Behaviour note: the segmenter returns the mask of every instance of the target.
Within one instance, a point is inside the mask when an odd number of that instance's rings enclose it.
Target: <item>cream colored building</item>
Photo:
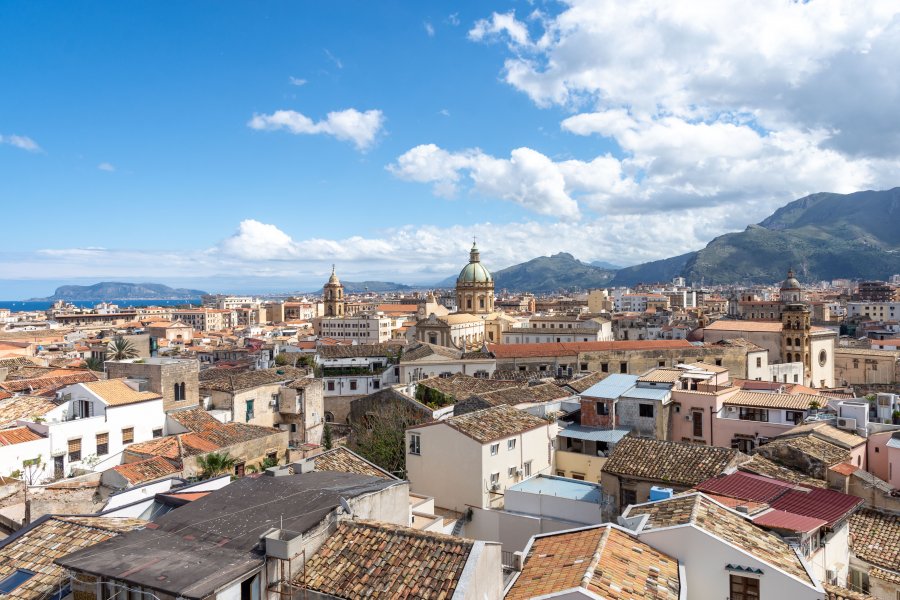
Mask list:
[[[835,349],[835,380],[838,385],[888,385],[900,381],[900,351],[882,350],[875,350],[860,348],[840,348]]]
[[[314,320],[314,327],[316,334],[320,337],[328,337],[340,340],[351,340],[360,344],[370,344],[386,342],[391,339],[393,328],[398,321],[380,312],[371,314],[357,314],[353,316],[333,317],[321,317]]]
[[[504,490],[522,480],[539,473],[550,474],[552,466],[553,444],[557,428],[556,424],[506,405],[494,407],[409,428],[406,432],[406,466],[411,492],[433,497],[437,506],[465,513],[468,507],[491,508],[502,508]]]
[[[588,295],[588,311],[593,314],[606,313],[612,313],[614,310],[614,303],[607,290],[605,289],[598,290],[592,290]]]
[[[415,328],[415,340],[426,343],[465,350],[480,348],[485,342],[485,320],[477,315],[462,313],[456,313],[440,317],[433,314],[427,318],[417,322]]]

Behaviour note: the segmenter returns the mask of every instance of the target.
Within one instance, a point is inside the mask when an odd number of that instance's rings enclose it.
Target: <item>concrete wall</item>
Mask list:
[[[603,466],[608,459],[594,455],[557,449],[554,455],[554,473],[558,476],[567,477],[571,478],[575,475],[579,475],[586,481],[597,483],[601,482],[601,471]],[[563,438],[557,438],[559,441]]]
[[[760,598],[767,600],[822,600],[823,591],[778,570],[778,565],[770,565],[694,527],[687,526],[647,531],[639,534],[639,538],[656,549],[677,558],[684,566],[691,600],[720,600],[730,597],[728,564],[762,570],[760,581]],[[747,576],[746,572],[734,574]]]
[[[502,597],[503,581],[501,546],[495,543],[479,541],[473,547],[456,588],[453,598],[461,598],[465,600],[479,600],[497,598]]]

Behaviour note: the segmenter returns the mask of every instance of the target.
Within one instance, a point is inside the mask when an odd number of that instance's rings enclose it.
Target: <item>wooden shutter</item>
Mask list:
[[[124,428],[122,431],[122,443],[132,443],[134,439],[134,428]]]
[[[108,444],[109,438],[109,434],[107,433],[100,433],[96,435],[96,444],[99,446],[104,444]]]
[[[81,438],[77,438],[79,439],[68,440],[68,451],[71,455],[71,453],[81,452]]]

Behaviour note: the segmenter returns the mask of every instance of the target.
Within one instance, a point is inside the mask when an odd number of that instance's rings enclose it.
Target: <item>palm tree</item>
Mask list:
[[[92,371],[101,372],[104,370],[104,362],[100,358],[94,357],[90,357],[85,360],[86,367]]]
[[[198,463],[202,470],[202,477],[205,479],[232,472],[235,465],[235,459],[231,457],[226,453],[221,453],[214,452],[198,457]]]
[[[138,356],[139,352],[132,343],[121,336],[115,336],[108,346],[106,356],[107,360],[122,360],[134,358]]]

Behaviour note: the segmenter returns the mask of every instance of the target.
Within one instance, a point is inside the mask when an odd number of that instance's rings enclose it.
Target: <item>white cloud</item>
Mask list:
[[[458,26],[460,24],[459,13],[453,13],[449,15],[448,14],[447,20],[450,24],[454,26]]]
[[[307,84],[308,82],[306,79],[294,77],[295,76],[289,76],[289,81],[290,85],[297,86],[303,86]]]
[[[362,112],[352,108],[346,110],[329,112],[324,120],[316,122],[301,113],[290,110],[280,110],[268,115],[255,114],[248,124],[252,129],[273,131],[284,129],[294,134],[326,134],[343,141],[352,141],[358,150],[366,150],[372,146],[383,127],[385,119],[381,110],[369,110]]]
[[[497,39],[504,34],[510,42],[510,47],[529,47],[531,43],[527,26],[516,18],[513,10],[508,13],[492,13],[491,18],[478,20],[468,34],[469,39],[476,41]]]
[[[13,135],[0,135],[0,144],[7,144],[17,148],[32,152],[37,152],[42,151],[40,147],[34,140],[29,137],[12,134]]]
[[[435,28],[430,22],[426,21],[423,24],[425,30],[427,35],[430,37],[434,37],[435,35]]]
[[[108,162],[101,162],[101,163],[97,165],[97,168],[102,171],[109,172],[113,172],[116,170],[115,166]]]
[[[440,115],[446,117],[450,117],[451,114],[449,110],[445,108],[444,108],[439,111],[439,113]]]
[[[325,47],[324,52],[328,59],[339,69],[343,69],[343,64],[341,60],[330,52],[331,51],[326,48]]]

